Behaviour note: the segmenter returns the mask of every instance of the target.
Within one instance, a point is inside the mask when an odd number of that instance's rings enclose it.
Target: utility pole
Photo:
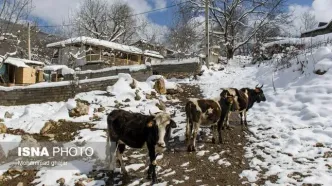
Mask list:
[[[31,60],[31,50],[30,35],[30,23],[28,23],[28,59]]]
[[[205,24],[206,38],[206,65],[209,70],[209,57],[210,53],[209,38],[209,0],[205,0],[205,18],[206,26]]]

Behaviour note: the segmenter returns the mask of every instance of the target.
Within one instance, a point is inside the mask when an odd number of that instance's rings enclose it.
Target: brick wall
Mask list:
[[[201,63],[198,63],[194,62],[192,63],[167,64],[163,64],[153,65],[152,68],[153,74],[158,75],[162,75],[168,79],[173,78],[185,78],[200,72],[202,67]]]

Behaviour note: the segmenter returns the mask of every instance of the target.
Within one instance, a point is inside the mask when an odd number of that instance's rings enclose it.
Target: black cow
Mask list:
[[[222,113],[221,120],[223,120],[222,127],[223,130],[226,126],[226,128],[229,129],[229,115],[233,112],[239,112],[241,118],[241,122],[242,130],[244,130],[244,128],[248,129],[247,126],[247,121],[246,117],[247,115],[247,111],[251,108],[252,108],[255,102],[259,103],[261,102],[265,102],[266,100],[263,90],[262,91],[263,85],[259,88],[257,84],[255,88],[256,89],[244,88],[243,88],[239,90],[235,88],[231,88],[225,89],[221,92],[220,97],[224,98],[231,95],[234,96],[234,102],[226,112]]]
[[[152,183],[155,183],[157,179],[156,174],[156,154],[166,151],[166,142],[170,139],[171,128],[176,128],[176,123],[171,119],[171,115],[167,113],[163,112],[152,115],[150,112],[150,115],[144,115],[140,113],[135,113],[123,110],[114,110],[108,115],[107,122],[108,126],[107,133],[107,148],[108,152],[107,155],[110,159],[110,170],[112,174],[115,168],[115,151],[121,166],[121,171],[125,174],[127,174],[122,159],[122,155],[125,149],[125,144],[132,148],[142,148],[146,144],[149,152],[150,164],[148,171],[148,179],[152,179]],[[109,142],[112,144],[109,147]]]

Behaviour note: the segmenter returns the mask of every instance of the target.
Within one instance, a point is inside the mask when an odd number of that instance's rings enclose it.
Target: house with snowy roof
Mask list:
[[[327,34],[332,33],[332,19],[331,21],[327,23],[328,22],[321,22],[319,23],[317,28],[309,30],[301,34],[301,38],[306,37],[315,37],[315,36]]]
[[[65,65],[71,68],[79,67],[83,70],[95,70],[113,66],[123,66],[144,64],[149,59],[163,59],[163,56],[158,53],[159,52],[144,51],[134,46],[130,46],[113,42],[98,39],[89,37],[82,36],[80,37],[72,38],[65,40],[53,43],[48,44],[47,47],[54,49],[53,57],[51,61],[52,64],[61,65]]]
[[[7,86],[18,85],[27,85],[36,83],[44,81],[43,77],[43,73],[42,69],[45,64],[43,62],[30,60],[26,59],[16,58],[12,57],[8,57],[3,63],[0,63],[0,84],[3,85]]]
[[[131,45],[139,48],[143,50],[157,51],[158,52],[164,57],[166,58],[175,54],[176,53],[175,51],[168,48],[159,44],[154,44],[142,39],[132,44]]]

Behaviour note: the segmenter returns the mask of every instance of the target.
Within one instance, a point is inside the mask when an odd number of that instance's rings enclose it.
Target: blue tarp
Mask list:
[[[0,75],[5,75],[6,73],[6,68],[7,70],[6,66],[7,68],[6,64],[2,64],[1,66],[0,64]]]

